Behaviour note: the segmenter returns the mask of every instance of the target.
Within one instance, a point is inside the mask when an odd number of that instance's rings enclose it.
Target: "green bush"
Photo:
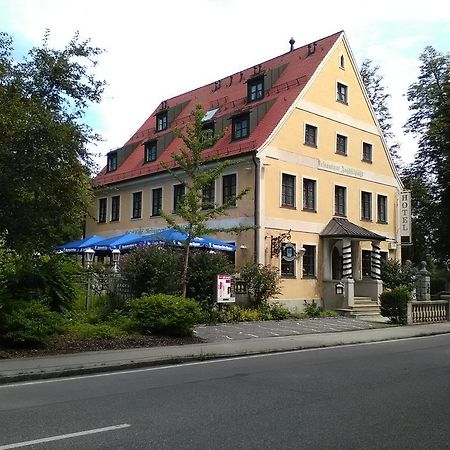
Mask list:
[[[144,333],[148,332],[160,334],[179,336],[188,336],[192,335],[195,324],[199,322],[202,316],[200,307],[195,301],[176,296],[160,294],[150,296],[144,295],[140,298],[133,301],[131,305],[132,314],[131,316],[137,329]]]
[[[207,314],[205,322],[220,323],[225,323],[249,321],[278,320],[282,320],[291,316],[289,310],[282,305],[277,303],[272,304],[265,304],[254,307],[245,307],[238,304],[225,304],[220,311],[216,310],[215,314]]]
[[[11,345],[23,347],[36,346],[42,346],[48,343],[50,337],[58,331],[61,324],[59,315],[49,310],[47,306],[35,300],[19,304],[11,313],[6,316],[2,340]]]
[[[203,305],[211,305],[215,304],[215,286],[217,274],[226,273],[232,273],[234,269],[233,265],[223,253],[210,253],[202,250],[194,249],[190,252],[187,285],[187,291],[186,296],[199,302]]]
[[[337,312],[332,310],[327,310],[317,304],[314,299],[309,303],[309,302],[305,300],[304,302],[304,306],[303,317],[309,318],[328,317],[337,317]]]
[[[169,295],[178,295],[181,291],[180,281],[182,262],[182,255],[179,249],[153,245],[142,248],[138,248],[129,254],[120,259],[120,271],[130,285],[133,297],[139,297],[144,293],[151,295],[161,293]]]
[[[417,269],[411,264],[413,263],[407,261],[403,266],[398,261],[390,259],[386,260],[381,259],[381,280],[382,278],[384,288],[389,289],[394,289],[401,286],[407,287],[407,288],[411,293],[415,286],[415,280]]]
[[[391,323],[403,325],[407,323],[407,304],[411,299],[411,295],[407,287],[396,287],[398,288],[383,292],[380,296],[380,312],[383,317],[388,317]]]
[[[291,315],[290,311],[284,306],[278,303],[274,303],[269,305],[269,313],[271,317],[272,320],[283,320],[289,318]]]
[[[9,269],[3,276],[6,287],[5,297],[10,299],[28,301],[34,299],[38,299],[46,302],[51,310],[60,312],[66,309],[70,309],[75,301],[77,296],[77,290],[74,275],[78,274],[82,269],[74,262],[64,255],[52,255],[48,256],[30,255],[16,255],[9,263]]]
[[[281,293],[280,288],[280,278],[278,269],[272,266],[259,264],[252,262],[248,262],[241,268],[240,275],[241,279],[246,283],[247,291],[252,302],[257,305],[265,303],[270,299]]]

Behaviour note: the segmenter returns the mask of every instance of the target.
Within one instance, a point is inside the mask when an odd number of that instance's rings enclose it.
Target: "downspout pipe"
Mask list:
[[[261,259],[260,254],[261,249],[260,248],[261,219],[260,196],[261,170],[261,162],[259,158],[258,159],[255,154],[252,157],[255,166],[254,179],[255,177],[254,184],[254,222],[255,226],[254,235],[254,260],[257,264]]]

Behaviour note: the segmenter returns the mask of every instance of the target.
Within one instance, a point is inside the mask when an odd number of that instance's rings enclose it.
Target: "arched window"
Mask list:
[[[345,69],[345,60],[344,55],[340,55],[339,60],[339,65],[341,69]]]

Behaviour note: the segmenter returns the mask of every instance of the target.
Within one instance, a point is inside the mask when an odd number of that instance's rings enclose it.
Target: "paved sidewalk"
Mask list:
[[[325,347],[390,340],[450,333],[450,321],[438,324],[397,327],[388,327],[349,331],[307,334],[272,337],[264,337],[178,346],[160,347],[92,352],[31,358],[0,360],[0,383],[6,383],[15,381],[83,374],[139,367],[170,364],[189,361],[256,354]]]

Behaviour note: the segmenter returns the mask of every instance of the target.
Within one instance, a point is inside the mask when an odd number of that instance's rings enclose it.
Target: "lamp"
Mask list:
[[[90,267],[94,259],[95,251],[91,248],[86,248],[84,251],[86,266],[88,268]]]
[[[111,253],[113,253],[112,254],[113,269],[116,273],[118,269],[118,264],[120,257],[121,252],[120,251],[119,249],[113,249]]]
[[[335,291],[336,295],[343,295],[344,293],[344,284],[340,282],[335,284]]]

